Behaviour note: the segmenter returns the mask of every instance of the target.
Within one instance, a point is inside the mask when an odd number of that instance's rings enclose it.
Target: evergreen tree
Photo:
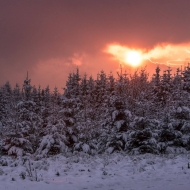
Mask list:
[[[187,91],[188,92],[190,92],[190,66],[188,65],[182,73],[183,77],[183,89]]]
[[[1,88],[0,91],[0,121],[2,126],[5,125],[6,121],[6,117],[8,113],[7,114],[6,104],[6,100],[3,94],[3,90]]]
[[[18,102],[18,103],[14,108],[14,114],[12,118],[7,125],[9,131],[7,131],[6,136],[3,143],[4,144],[3,148],[5,152],[6,152],[10,155],[22,156],[24,154],[29,153],[33,153],[37,147],[39,142],[39,131],[41,124],[41,119],[35,111],[36,111],[36,103],[31,100],[31,94],[32,86],[30,85],[30,81],[27,76],[26,80],[24,81],[23,88],[23,94],[24,96],[22,101]]]

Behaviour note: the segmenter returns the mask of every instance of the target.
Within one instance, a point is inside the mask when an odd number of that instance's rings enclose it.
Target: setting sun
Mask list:
[[[133,66],[136,66],[140,64],[142,57],[141,59],[141,54],[139,52],[135,51],[130,51],[128,52],[127,52],[125,56],[127,56],[125,58],[127,63],[128,63]]]
[[[134,67],[138,66],[142,63],[145,58],[145,57],[141,50],[137,49],[139,50],[132,49],[124,46],[116,45],[109,45],[105,51],[108,53],[112,54],[114,57],[116,59],[123,63],[130,65]]]

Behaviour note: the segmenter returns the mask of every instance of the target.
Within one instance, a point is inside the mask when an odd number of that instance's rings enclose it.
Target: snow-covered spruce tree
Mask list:
[[[135,103],[135,115],[136,115],[140,117],[144,117],[149,114],[149,110],[151,110],[151,105],[152,101],[151,96],[149,85],[148,76],[148,74],[145,69],[142,69],[139,73],[139,74],[132,79],[137,81],[133,81],[133,84],[135,84],[135,88],[138,89],[138,94],[134,100],[133,100]]]
[[[159,95],[161,83],[160,69],[158,66],[155,70],[155,75],[154,73],[150,81],[149,85],[149,89],[150,91],[149,96],[150,96],[152,101],[151,101],[149,109],[150,113],[150,115],[158,119],[159,119],[162,105],[160,100]]]
[[[129,103],[129,108],[132,112],[132,113],[136,114],[136,110],[137,111],[139,106],[138,105],[139,102],[138,99],[140,97],[141,91],[141,84],[140,77],[138,71],[135,71],[133,75],[130,76],[129,91],[128,101]]]
[[[7,114],[9,113],[7,113],[8,111],[6,107],[6,100],[3,94],[3,91],[0,87],[0,120],[1,126],[5,126]]]
[[[183,89],[187,91],[188,92],[190,92],[190,66],[188,65],[182,73],[183,77]]]
[[[41,137],[45,135],[46,127],[48,123],[48,119],[50,118],[50,115],[55,115],[54,110],[54,104],[57,104],[53,102],[54,100],[55,99],[51,97],[50,91],[49,87],[44,88],[46,89],[41,89],[40,85],[38,88],[38,90],[34,85],[31,91],[31,99],[35,104],[35,111],[41,119],[41,126],[38,132]]]
[[[152,87],[153,85],[152,92],[153,105],[156,111],[152,110],[154,114],[156,114],[158,119],[163,118],[165,114],[165,113],[170,111],[169,108],[171,107],[171,103],[173,100],[172,90],[173,88],[173,83],[171,75],[171,70],[169,67],[168,70],[164,71],[164,72],[163,76],[160,76],[160,80],[153,78],[153,80],[151,83]],[[156,69],[156,72],[160,71],[158,70],[160,69]],[[158,77],[158,72],[156,75],[157,79]]]
[[[115,91],[117,95],[117,96],[121,96],[125,94],[126,89],[127,89],[124,82],[124,76],[122,72],[122,68],[120,68],[120,72],[117,72],[117,74],[118,78],[116,79],[115,86]],[[127,76],[126,74],[125,76]]]
[[[42,131],[43,137],[41,138],[39,146],[36,152],[36,154],[38,158],[45,157],[49,155],[54,155],[56,154],[65,152],[67,149],[68,142],[66,136],[66,125],[62,117],[62,115],[60,111],[61,109],[61,98],[57,88],[55,87],[52,95],[51,96],[50,107],[51,109],[50,114],[47,115],[46,120],[47,124],[43,123],[44,126],[43,127]],[[47,103],[46,107],[48,105]]]
[[[131,112],[127,109],[124,101],[120,98],[115,98],[112,103],[113,103],[114,109],[113,109],[111,118],[110,122],[107,122],[105,127],[103,126],[106,129],[101,137],[102,137],[100,146],[101,145],[103,147],[104,143],[106,147],[104,148],[110,153],[114,152],[112,151],[117,151],[124,150],[127,142],[127,134],[132,117]]]
[[[11,86],[9,82],[6,82],[4,86],[2,87],[4,92],[4,96],[6,97],[7,102],[11,101],[12,97],[12,90]]]
[[[14,114],[12,118],[9,122],[7,126],[9,130],[6,134],[5,140],[4,138],[3,141],[3,151],[10,155],[21,156],[27,153],[33,153],[37,147],[38,145],[40,136],[39,135],[39,130],[41,126],[41,119],[36,111],[36,105],[31,99],[31,93],[32,87],[30,84],[30,78],[29,80],[28,76],[24,82],[23,89],[23,94],[24,96],[22,100],[18,102],[16,106],[14,108]]]
[[[106,86],[107,77],[104,71],[101,71],[97,76],[97,80],[93,80],[92,76],[91,78],[90,76],[89,81],[85,75],[80,81],[78,94],[77,97],[75,93],[75,102],[77,102],[74,113],[76,120],[76,127],[78,135],[77,136],[77,141],[74,146],[74,150],[78,150],[79,151],[81,150],[85,152],[91,153],[93,154],[97,148],[96,143],[98,142],[95,142],[99,133],[99,128],[101,121],[104,117],[107,109],[106,106],[107,106],[106,101],[107,101]],[[65,94],[69,92],[68,88],[65,92]]]
[[[158,152],[157,142],[159,138],[159,121],[154,119],[149,119],[145,117],[135,117],[135,119],[131,123],[127,135],[128,133],[128,137],[125,149],[133,154],[146,153],[158,153],[159,151]]]
[[[12,109],[13,103],[12,94],[12,90],[11,86],[9,82],[7,82],[1,87],[0,92],[1,90],[1,106],[0,110],[1,108],[0,112],[2,112],[2,116],[0,116],[1,119],[1,117],[5,119],[2,121],[4,126],[7,125],[4,123],[6,123],[9,117],[9,115]]]
[[[78,132],[77,139],[78,140],[74,145],[74,150],[81,151],[91,154],[95,153],[97,148],[96,143],[97,145],[97,140],[99,128],[98,121],[96,120],[97,118],[96,110],[99,108],[95,107],[95,101],[94,93],[95,87],[93,78],[91,76],[88,81],[86,74],[85,74],[81,81],[79,89],[79,98],[81,105],[79,110],[76,116],[77,116],[76,128]]]
[[[93,93],[94,99],[94,104],[96,109],[95,111],[97,120],[98,118],[104,120],[105,120],[109,111],[110,103],[110,99],[114,96],[114,92],[116,90],[112,88],[114,88],[115,85],[111,87],[112,89],[110,89],[110,85],[111,81],[113,83],[113,76],[111,80],[109,75],[108,78],[106,74],[104,71],[101,71],[99,75],[98,73],[97,80],[95,80],[95,88]],[[110,93],[111,91],[111,95]]]
[[[171,70],[169,66],[168,70],[165,70],[163,75],[162,78],[160,86],[160,91],[158,95],[161,97],[159,97],[162,103],[162,104],[166,106],[167,105],[167,101],[170,100],[171,96],[172,87],[173,87],[172,83]]]
[[[6,121],[7,111],[5,105],[5,101],[2,90],[0,87],[0,157],[2,154],[2,140],[5,135],[6,127]]]
[[[41,96],[40,94],[41,102],[41,111],[42,123],[43,121],[42,126],[42,131],[45,131],[46,127],[48,124],[48,118],[50,117],[51,113],[51,95],[50,90],[48,85],[46,88],[41,90]]]
[[[98,107],[102,109],[98,110],[96,111],[100,111],[96,114],[100,113],[98,114],[100,115],[104,114],[107,104],[106,103],[108,97],[107,88],[107,78],[106,74],[103,70],[97,75],[97,79],[95,81],[95,86],[94,91],[93,93],[95,102],[94,103],[97,109]]]
[[[181,105],[184,106],[190,107],[190,100],[189,96],[190,90],[189,84],[190,86],[190,66],[188,65],[189,66],[185,67],[184,71],[183,69],[181,76],[182,74],[182,82],[180,94],[181,97],[179,102],[180,102]]]
[[[172,125],[175,131],[179,131],[177,132],[180,133],[180,138],[175,138],[174,143],[175,146],[187,148],[185,149],[190,150],[190,108],[187,106],[183,106],[183,105],[180,101],[180,103],[176,110],[176,114],[175,117],[172,122]]]
[[[91,121],[97,121],[96,108],[96,106],[94,102],[95,102],[95,98],[94,94],[95,88],[95,82],[93,78],[92,77],[91,75],[87,81],[87,96],[86,96],[88,103],[88,117],[89,117]],[[84,99],[83,95],[81,98]]]
[[[183,85],[182,87],[183,78],[182,75],[182,70],[181,70],[178,68],[177,68],[175,76],[174,74],[173,83],[173,89],[174,87],[173,92],[173,99],[176,101],[180,101],[182,94]]]
[[[11,86],[9,82],[6,82],[0,89],[0,118],[1,132],[0,132],[2,136],[0,137],[3,138],[6,136],[6,132],[10,130],[9,129],[8,126],[12,117],[12,111],[14,103],[13,97],[12,90]]]
[[[78,131],[76,127],[77,123],[77,115],[82,106],[81,102],[79,98],[79,83],[81,79],[79,75],[79,71],[77,68],[77,72],[72,74],[69,74],[68,80],[66,82],[66,88],[64,88],[64,93],[62,97],[61,96],[62,101],[60,105],[60,109],[58,114],[59,118],[58,121],[62,123],[64,134],[66,137],[63,142],[64,142],[67,147],[66,148],[68,147],[70,151],[72,151],[76,142],[78,142]]]
[[[66,135],[66,129],[65,124],[62,119],[57,118],[59,119],[55,120],[51,120],[54,122],[49,121],[49,122],[46,127],[44,132],[44,136],[41,139],[38,149],[37,148],[35,155],[36,153],[37,158],[45,157],[49,155],[55,155],[59,153],[63,153],[63,152],[67,151],[67,145],[68,143]]]
[[[105,116],[102,121],[102,126],[101,133],[98,144],[99,152],[104,152],[105,150],[111,153],[114,151],[124,150],[126,141],[127,139],[127,132],[131,118],[131,113],[128,109],[126,105],[128,95],[127,92],[128,92],[126,88],[128,87],[128,79],[126,76],[126,72],[124,76],[121,70],[116,81],[115,80],[111,74],[108,79],[108,83],[106,89],[109,94],[106,101],[107,105],[107,109],[105,113]]]
[[[15,88],[13,90],[13,100],[14,104],[13,102],[14,105],[18,103],[22,98],[21,92],[20,88],[18,84],[16,84]]]
[[[188,94],[183,89],[183,82],[182,71],[178,68],[177,67],[176,73],[173,78],[172,82],[171,97],[173,98],[170,98],[170,112],[173,117],[180,120],[181,119],[183,119],[183,112],[180,112],[181,109],[178,107],[181,107],[187,105],[185,102],[185,99],[188,99]]]
[[[157,146],[158,146],[158,150],[162,153],[175,153],[175,149],[178,147],[184,147],[183,142],[182,135],[181,131],[177,129],[177,125],[176,121],[173,121],[172,123],[172,119],[167,116],[166,116],[164,120],[161,122],[161,126],[159,134],[159,138]]]
[[[155,70],[156,72],[157,73],[153,74],[152,82],[154,82],[155,86],[159,86],[161,79],[160,72],[160,68],[157,66]]]

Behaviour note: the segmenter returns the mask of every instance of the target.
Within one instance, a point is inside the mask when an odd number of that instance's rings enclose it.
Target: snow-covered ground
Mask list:
[[[95,190],[120,190],[124,189],[129,190],[143,190],[147,189],[154,190],[190,190],[190,169],[188,166],[188,162],[190,167],[190,154],[157,156],[150,154],[132,156],[116,153],[110,155],[106,154],[95,156],[91,156],[81,153],[74,155],[66,156],[60,155],[37,161],[30,159],[30,163],[27,159],[15,159],[8,157],[0,157],[0,190],[69,190],[82,190],[86,189]]]

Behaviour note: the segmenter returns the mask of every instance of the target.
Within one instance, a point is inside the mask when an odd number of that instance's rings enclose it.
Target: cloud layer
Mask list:
[[[57,87],[63,87],[69,71],[72,71],[77,66],[81,67],[82,72],[93,73],[100,71],[102,69],[115,71],[118,66],[116,61],[111,61],[108,56],[102,52],[107,44],[117,43],[130,48],[145,49],[149,52],[153,50],[151,54],[155,55],[161,46],[157,49],[153,48],[158,44],[173,44],[172,47],[178,47],[178,44],[186,43],[190,42],[190,34],[189,36],[190,27],[189,23],[190,13],[189,9],[190,5],[190,0],[185,0],[181,1],[177,0],[159,0],[161,1],[148,0],[144,1],[140,0],[103,0],[99,1],[89,0],[84,0],[80,1],[76,0],[69,1],[65,0],[43,0],[39,1],[21,0],[17,1],[8,0],[4,1],[0,1],[0,80],[1,84],[9,80],[14,84],[17,80],[21,85],[27,69],[33,82],[37,84],[48,85],[53,81],[58,82]],[[52,78],[57,75],[61,69],[63,74],[58,77],[61,82]]]

